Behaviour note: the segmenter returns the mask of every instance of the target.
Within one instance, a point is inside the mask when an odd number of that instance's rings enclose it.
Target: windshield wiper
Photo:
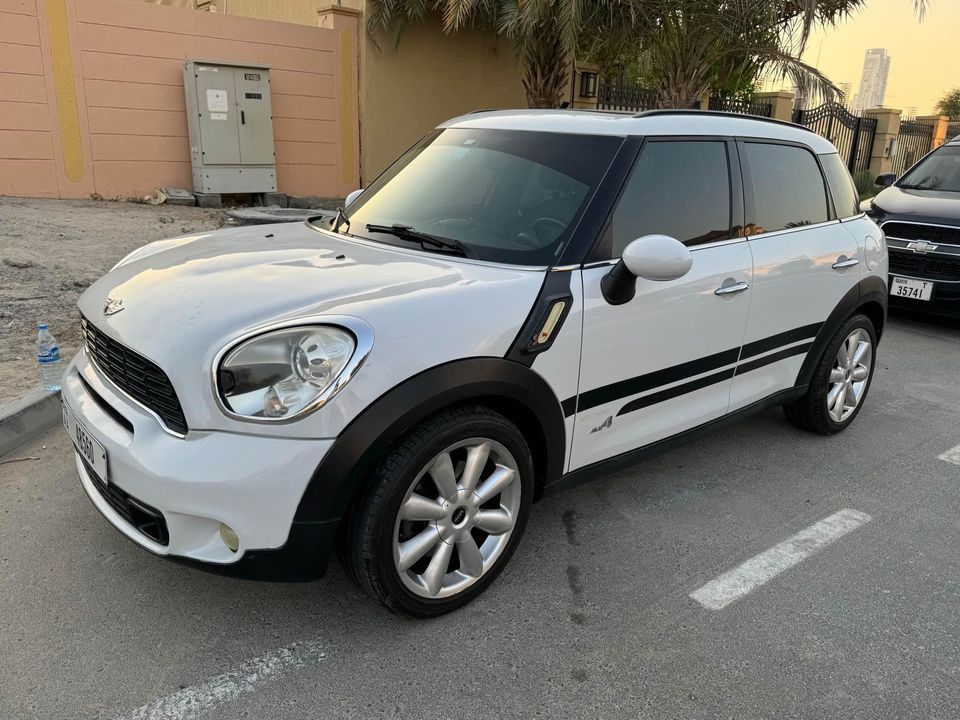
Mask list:
[[[367,224],[366,228],[368,232],[390,234],[400,239],[418,243],[422,246],[428,245],[438,248],[442,248],[456,252],[467,258],[473,258],[474,254],[468,247],[456,240],[440,238],[417,230],[410,226],[399,224],[387,225]]]

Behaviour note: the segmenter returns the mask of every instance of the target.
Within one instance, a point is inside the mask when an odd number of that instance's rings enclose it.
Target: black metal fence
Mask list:
[[[897,138],[897,148],[892,169],[898,176],[902,174],[911,166],[931,149],[934,130],[934,124],[929,122],[910,120],[903,120],[900,124],[899,134]]]
[[[657,96],[656,91],[639,87],[633,84],[612,82],[601,79],[598,84],[597,99],[597,108],[601,110],[608,110],[624,112],[638,112],[657,108]]]
[[[772,117],[773,107],[771,103],[757,102],[749,102],[741,100],[717,97],[710,97],[708,107],[710,110],[766,117]]]
[[[956,138],[960,137],[960,121],[950,121],[947,125],[946,140],[944,141],[948,142]]]
[[[878,122],[875,118],[861,117],[851,113],[838,103],[827,103],[812,109],[795,109],[792,118],[794,123],[805,126],[829,140],[837,149],[852,174],[868,171]]]

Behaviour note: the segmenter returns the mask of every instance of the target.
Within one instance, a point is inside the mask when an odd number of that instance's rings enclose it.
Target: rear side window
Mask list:
[[[793,146],[750,142],[743,145],[751,177],[754,203],[752,212],[748,212],[746,234],[755,235],[824,222],[829,219],[824,181],[816,160],[809,150]]]
[[[847,169],[838,154],[820,155],[820,159],[831,193],[838,218],[845,218],[860,214],[859,203],[859,196],[853,181]]]
[[[730,180],[726,144],[719,141],[649,141],[645,146],[617,203],[600,252],[607,257],[618,257],[629,242],[650,234],[663,234],[673,237],[689,246],[730,238],[731,204]]]

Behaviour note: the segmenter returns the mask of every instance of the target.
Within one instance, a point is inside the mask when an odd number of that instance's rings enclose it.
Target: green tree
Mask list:
[[[733,92],[751,87],[761,72],[780,72],[813,94],[832,97],[839,91],[822,73],[800,59],[814,27],[834,23],[863,6],[868,0],[373,0],[370,29],[390,33],[398,43],[404,27],[434,12],[442,15],[445,32],[454,32],[465,27],[482,27],[510,38],[520,60],[528,103],[532,107],[555,107],[561,102],[572,58],[596,61],[608,74],[615,68],[634,67],[638,76],[656,88],[661,107],[689,107],[712,88]],[[911,0],[920,17],[931,0]]]
[[[952,119],[960,119],[960,86],[946,93],[937,104],[937,109],[939,114],[947,116]]]

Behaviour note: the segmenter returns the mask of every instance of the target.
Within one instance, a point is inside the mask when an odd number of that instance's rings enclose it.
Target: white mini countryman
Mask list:
[[[334,548],[359,587],[392,609],[420,617],[445,613],[473,599],[493,581],[517,547],[534,500],[545,493],[674,446],[722,422],[777,404],[801,428],[823,434],[840,432],[856,418],[870,385],[887,306],[887,254],[880,229],[860,212],[852,180],[832,144],[803,128],[773,121],[705,112],[655,111],[636,116],[562,111],[482,112],[451,120],[423,139],[330,221],[228,229],[153,243],[132,252],[79,299],[86,347],[72,360],[63,382],[64,422],[74,442],[79,479],[96,508],[128,539],[156,554],[223,572],[265,579],[312,579],[323,575]]]

